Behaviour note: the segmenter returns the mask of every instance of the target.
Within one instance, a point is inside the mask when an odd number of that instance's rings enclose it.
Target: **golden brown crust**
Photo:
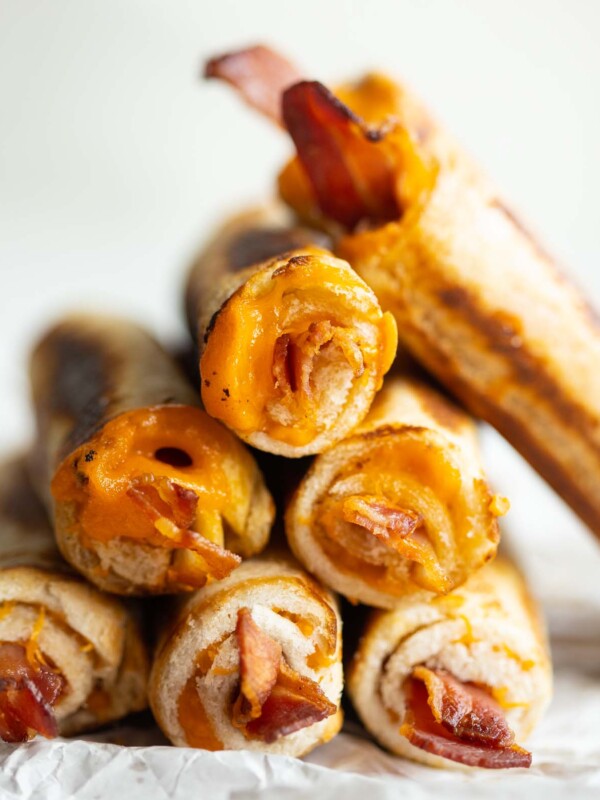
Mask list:
[[[274,511],[272,502],[257,465],[247,451],[198,407],[199,399],[168,355],[149,334],[128,321],[99,316],[70,316],[50,330],[38,345],[31,359],[31,378],[39,435],[31,460],[39,491],[54,516],[58,546],[66,560],[102,589],[121,594],[146,594],[189,590],[205,581],[208,563],[190,555],[193,545],[180,542],[172,531],[171,540],[157,536],[144,507],[133,518],[128,496],[135,486],[160,475],[184,502],[190,528],[204,512],[190,483],[208,481],[217,470],[202,467],[219,452],[223,468],[222,481],[232,480],[226,487],[231,497],[231,513],[221,523],[220,510],[209,505],[213,525],[227,526],[216,543],[231,569],[239,559],[260,551],[267,542]],[[169,461],[171,451],[190,460],[191,473],[177,477],[187,482],[188,490],[172,479],[179,465]],[[151,427],[158,432],[156,443],[148,442],[150,460],[139,462],[137,445]],[[92,501],[97,501],[94,528],[86,527],[85,515]],[[186,451],[173,446],[177,438],[196,455],[196,464]],[[166,456],[161,455],[161,431],[167,436]],[[213,482],[207,489],[212,501],[218,488]],[[121,530],[125,520],[136,520],[129,531]],[[114,468],[115,458],[120,459],[120,472]],[[94,472],[97,468],[103,474],[100,480]],[[131,482],[123,489],[123,480]]]
[[[317,230],[296,225],[282,207],[271,205],[250,209],[234,216],[223,225],[199,254],[189,272],[185,288],[184,301],[189,329],[198,346],[202,350],[225,301],[239,284],[239,275],[254,265],[282,255],[286,252],[313,245],[327,247],[331,245],[329,237]]]
[[[47,496],[51,476],[58,465],[66,456],[88,440],[110,420],[123,413],[134,409],[175,404],[198,405],[198,399],[176,365],[154,339],[140,327],[125,320],[97,315],[70,315],[47,332],[33,352],[30,365],[32,393],[38,429],[38,438],[31,457],[35,476],[44,490],[43,495]]]
[[[439,126],[431,124],[428,137],[416,144],[417,152],[433,164],[434,182],[424,193],[415,193],[400,222],[340,239],[338,250],[373,288],[385,308],[395,314],[402,343],[474,413],[489,421],[513,444],[596,532],[600,532],[600,501],[595,488],[600,477],[600,411],[597,400],[600,389],[597,366],[600,358],[600,329],[595,312],[543,248],[502,200],[472,162]],[[398,117],[413,131],[415,124],[398,106]]]

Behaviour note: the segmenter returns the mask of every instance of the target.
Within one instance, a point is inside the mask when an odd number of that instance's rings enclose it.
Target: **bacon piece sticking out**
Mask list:
[[[336,712],[336,707],[324,694],[317,683],[306,677],[300,675],[282,661],[276,684],[263,706],[261,716],[249,723],[245,728],[248,735],[270,743],[283,736],[288,735],[325,719]]]
[[[284,393],[295,392],[297,388],[296,376],[297,372],[296,367],[296,359],[293,350],[293,345],[290,334],[283,334],[277,338],[274,348],[272,370],[274,380],[277,387]]]
[[[284,334],[278,338],[275,344],[273,359],[273,375],[277,385],[284,393],[302,391],[307,398],[311,398],[313,392],[315,361],[329,345],[339,348],[357,378],[364,372],[364,362],[361,350],[349,330],[333,325],[330,321],[324,320],[311,324],[305,333],[293,338],[288,334]]]
[[[264,46],[256,46],[211,59],[206,66],[204,76],[220,78],[234,86],[249,104],[287,129],[295,143],[300,161],[312,186],[323,214],[351,229],[363,219],[381,222],[399,218],[400,210],[396,192],[396,158],[394,149],[384,140],[390,124],[378,129],[371,128],[319,82],[305,81],[297,68],[279,54]]]
[[[439,562],[433,546],[425,534],[419,532],[424,520],[421,514],[401,507],[386,498],[372,495],[351,495],[341,500],[341,516],[344,521],[358,526],[372,535],[379,544],[418,564],[422,572],[418,579],[428,589],[439,592],[447,591],[449,587],[449,578]],[[329,529],[344,545],[356,552],[357,556],[376,563],[380,561],[379,550],[370,546],[363,536],[359,539],[347,539],[347,532],[334,526]]]
[[[188,528],[193,524],[196,514],[198,499],[194,492],[183,487],[174,481],[166,478],[156,479],[150,474],[134,481],[127,494],[134,500],[146,511],[153,522],[161,518],[170,519],[178,528]]]
[[[208,61],[205,68],[205,77],[223,79],[235,87],[250,105],[279,124],[282,124],[281,115],[282,94],[285,89],[301,80],[302,76],[295,66],[282,56],[269,48],[259,45],[213,58]]]
[[[62,676],[44,664],[32,664],[27,657],[27,652],[24,646],[12,643],[0,643],[0,738],[6,742],[23,742],[29,740],[38,733],[49,739],[58,735],[58,729],[53,710],[53,705],[64,688],[65,682]]]
[[[256,625],[248,608],[239,610],[236,631],[240,656],[240,693],[233,706],[232,721],[236,727],[242,728],[247,738],[255,738],[269,743],[322,720],[336,712],[336,705],[331,703],[315,682],[291,669],[283,658],[281,646]]]
[[[509,728],[501,708],[484,690],[470,683],[462,683],[444,670],[432,670],[418,666],[404,684],[406,703],[405,720],[400,731],[413,745],[433,754],[467,765],[494,769],[531,766],[531,754],[514,743],[514,734]]]
[[[236,630],[240,659],[240,694],[235,704],[234,713],[235,724],[241,727],[260,716],[264,705],[277,681],[282,655],[281,646],[264,632],[254,621],[248,608],[239,609]]]
[[[386,544],[390,544],[399,538],[403,539],[416,531],[423,521],[422,515],[411,510],[405,509],[384,498],[369,496],[356,495],[347,497],[343,504],[343,511],[344,519],[367,529],[375,536]]]
[[[207,574],[216,579],[221,580],[228,576],[233,570],[241,564],[242,558],[234,553],[211,542],[196,532],[183,530],[179,532],[180,538],[179,542],[174,542],[168,537],[171,546],[189,549],[203,558],[207,568]]]
[[[186,549],[191,550],[203,559],[207,574],[216,579],[223,579],[241,563],[241,557],[223,548],[196,532],[189,529],[196,519],[198,498],[195,493],[166,478],[155,480],[149,475],[147,479],[137,481],[128,489],[127,494],[144,512],[154,526],[155,530],[148,540],[150,544],[175,549]]]
[[[396,194],[396,160],[393,148],[387,145],[385,131],[371,128],[319,82],[302,81],[284,91],[282,103],[283,121],[295,144],[299,158],[308,176],[323,214],[351,229],[364,219],[377,222],[389,221],[401,216]]]

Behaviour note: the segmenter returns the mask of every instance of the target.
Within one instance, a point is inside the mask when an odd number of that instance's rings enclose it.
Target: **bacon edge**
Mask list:
[[[324,694],[318,685],[308,677],[300,675],[285,662],[280,645],[263,631],[254,621],[249,608],[243,608],[238,611],[236,631],[240,657],[240,689],[232,710],[232,725],[242,729],[247,738],[255,738],[269,743],[323,720],[337,711],[337,707]]]
[[[427,752],[465,765],[493,769],[527,767],[531,766],[531,754],[514,743],[514,737],[498,704],[482,689],[472,684],[460,682],[444,670],[432,670],[418,666],[404,684],[406,703],[405,719],[399,732],[413,745]]]
[[[58,728],[53,709],[53,705],[65,687],[65,680],[60,674],[45,664],[32,664],[27,657],[27,647],[15,643],[5,642],[0,644],[0,737],[3,741],[13,743],[24,742],[39,734],[47,738],[55,738],[58,734]]]
[[[302,79],[301,73],[292,63],[276,52],[263,45],[259,45],[215,57],[206,62],[203,77],[222,79],[237,89],[246,102],[267,117],[282,126],[282,93],[286,88]]]
[[[352,229],[363,219],[380,222],[396,219],[401,215],[396,195],[396,171],[394,151],[386,146],[388,127],[379,129],[370,127],[321,83],[314,81],[303,81],[288,88],[283,94],[282,105],[283,121],[296,147],[299,159],[309,179],[321,210],[324,215]]]
[[[206,566],[207,575],[220,580],[228,576],[241,562],[240,556],[210,541],[198,533],[188,529],[195,517],[198,499],[195,493],[168,479],[161,481],[150,480],[133,485],[127,490],[127,494],[149,518],[155,526],[155,530],[149,539],[149,543],[164,547],[176,549],[189,549],[202,558]]]
[[[420,513],[403,508],[382,496],[356,494],[332,502],[336,505],[330,513],[344,522],[358,527],[383,546],[396,553],[402,558],[412,562],[419,571],[414,573],[414,580],[426,589],[439,593],[447,592],[451,587],[451,581],[447,571],[438,558],[434,546],[427,536],[426,531],[421,531],[425,519]],[[349,541],[343,529],[334,523],[327,527],[327,535],[357,557],[369,560],[363,545],[368,541]],[[376,559],[371,563],[379,563]]]
[[[293,338],[288,334],[282,334],[275,342],[272,371],[276,387],[285,394],[300,392],[309,400],[313,394],[313,372],[316,359],[328,345],[337,346],[357,379],[363,374],[365,369],[362,351],[349,330],[341,326],[333,325],[330,321],[322,320],[318,322],[312,322],[306,332]]]

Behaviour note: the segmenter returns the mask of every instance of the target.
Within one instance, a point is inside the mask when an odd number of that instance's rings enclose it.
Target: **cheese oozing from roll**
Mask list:
[[[478,450],[474,425],[468,416],[433,389],[414,378],[404,378],[389,376],[363,424],[348,438],[316,458],[300,484],[286,512],[286,532],[291,549],[311,573],[352,600],[383,608],[392,608],[407,596],[448,593],[495,555],[499,537],[496,518],[505,510],[506,500],[492,496],[485,479]]]
[[[254,458],[227,430],[196,405],[197,400],[169,358],[144,331],[127,322],[100,317],[82,318],[67,318],[47,334],[37,348],[31,363],[40,438],[35,454],[40,478],[54,512],[58,542],[65,557],[99,587],[123,594],[136,594],[187,591],[226,576],[245,558],[261,550],[267,541],[275,510]]]
[[[209,72],[234,84],[251,103],[269,86],[270,99],[279,92],[280,103],[258,104],[288,130],[298,154],[280,173],[279,192],[301,218],[328,229],[335,238],[334,251],[350,263],[375,292],[384,309],[395,314],[401,344],[473,412],[497,428],[596,533],[600,536],[600,372],[600,327],[597,314],[581,291],[563,275],[563,269],[507,205],[492,182],[404,85],[378,73],[338,87],[333,94],[319,82],[305,81],[297,70],[292,86],[289,64],[274,52],[261,48],[217,58]]]
[[[199,344],[202,399],[207,412],[227,425],[245,441],[262,450],[292,458],[320,452],[342,437],[365,416],[396,353],[397,335],[392,316],[381,312],[375,296],[347,263],[332,256],[330,252],[309,242],[323,238],[318,232],[286,226],[285,217],[277,208],[264,208],[241,214],[226,223],[199,257],[189,277],[186,302],[190,326]]]

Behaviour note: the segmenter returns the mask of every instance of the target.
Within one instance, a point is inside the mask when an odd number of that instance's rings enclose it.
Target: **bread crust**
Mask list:
[[[184,304],[189,329],[201,353],[210,334],[211,322],[229,296],[254,272],[256,265],[305,246],[331,246],[331,240],[327,235],[314,229],[296,225],[284,206],[273,203],[268,205],[252,207],[232,216],[219,228],[199,253],[189,271],[184,292]]]
[[[433,602],[415,602],[407,600],[392,612],[373,612],[367,623],[348,670],[347,685],[350,697],[363,723],[383,746],[397,754],[432,766],[447,767],[454,763],[413,746],[399,733],[404,713],[403,683],[415,666],[423,665],[447,670],[459,680],[486,686],[503,708],[507,721],[519,743],[526,739],[550,701],[552,689],[552,670],[544,626],[538,609],[528,592],[523,579],[512,565],[503,559],[497,559],[472,576],[460,589]]]
[[[133,323],[109,317],[76,315],[64,319],[44,336],[32,355],[30,371],[38,434],[30,460],[37,488],[54,520],[57,543],[64,558],[102,590],[124,595],[139,595],[181,591],[181,586],[172,580],[172,566],[177,551],[113,533],[103,541],[85,534],[77,502],[53,498],[50,488],[53,478],[79,448],[84,447],[111,422],[129,412],[146,409],[158,412],[169,407],[198,407],[199,399],[174,362],[150,335]],[[226,546],[243,557],[259,552],[267,543],[274,512],[272,501],[258,467],[250,455],[239,448],[251,497],[243,531],[232,533]]]
[[[338,733],[342,722],[340,699],[343,682],[341,660],[341,619],[333,596],[302,571],[289,556],[271,553],[245,562],[225,580],[205,587],[189,597],[177,601],[178,608],[171,613],[163,628],[152,666],[149,693],[152,710],[163,732],[175,744],[181,746],[201,746],[211,749],[248,749],[295,756],[303,755]],[[337,705],[337,712],[321,721],[269,743],[256,739],[249,739],[230,722],[232,699],[239,681],[239,668],[235,633],[238,609],[249,607],[253,617],[263,630],[281,644],[285,658],[293,669],[317,682],[329,700]],[[196,709],[194,720],[196,727],[201,717],[201,730],[186,730],[181,721],[181,697],[190,680],[196,681],[192,700]],[[196,672],[199,654],[211,652],[212,665],[205,675]],[[306,663],[318,643],[324,658],[322,664],[311,667]],[[298,619],[307,622],[313,629],[302,631]]]

